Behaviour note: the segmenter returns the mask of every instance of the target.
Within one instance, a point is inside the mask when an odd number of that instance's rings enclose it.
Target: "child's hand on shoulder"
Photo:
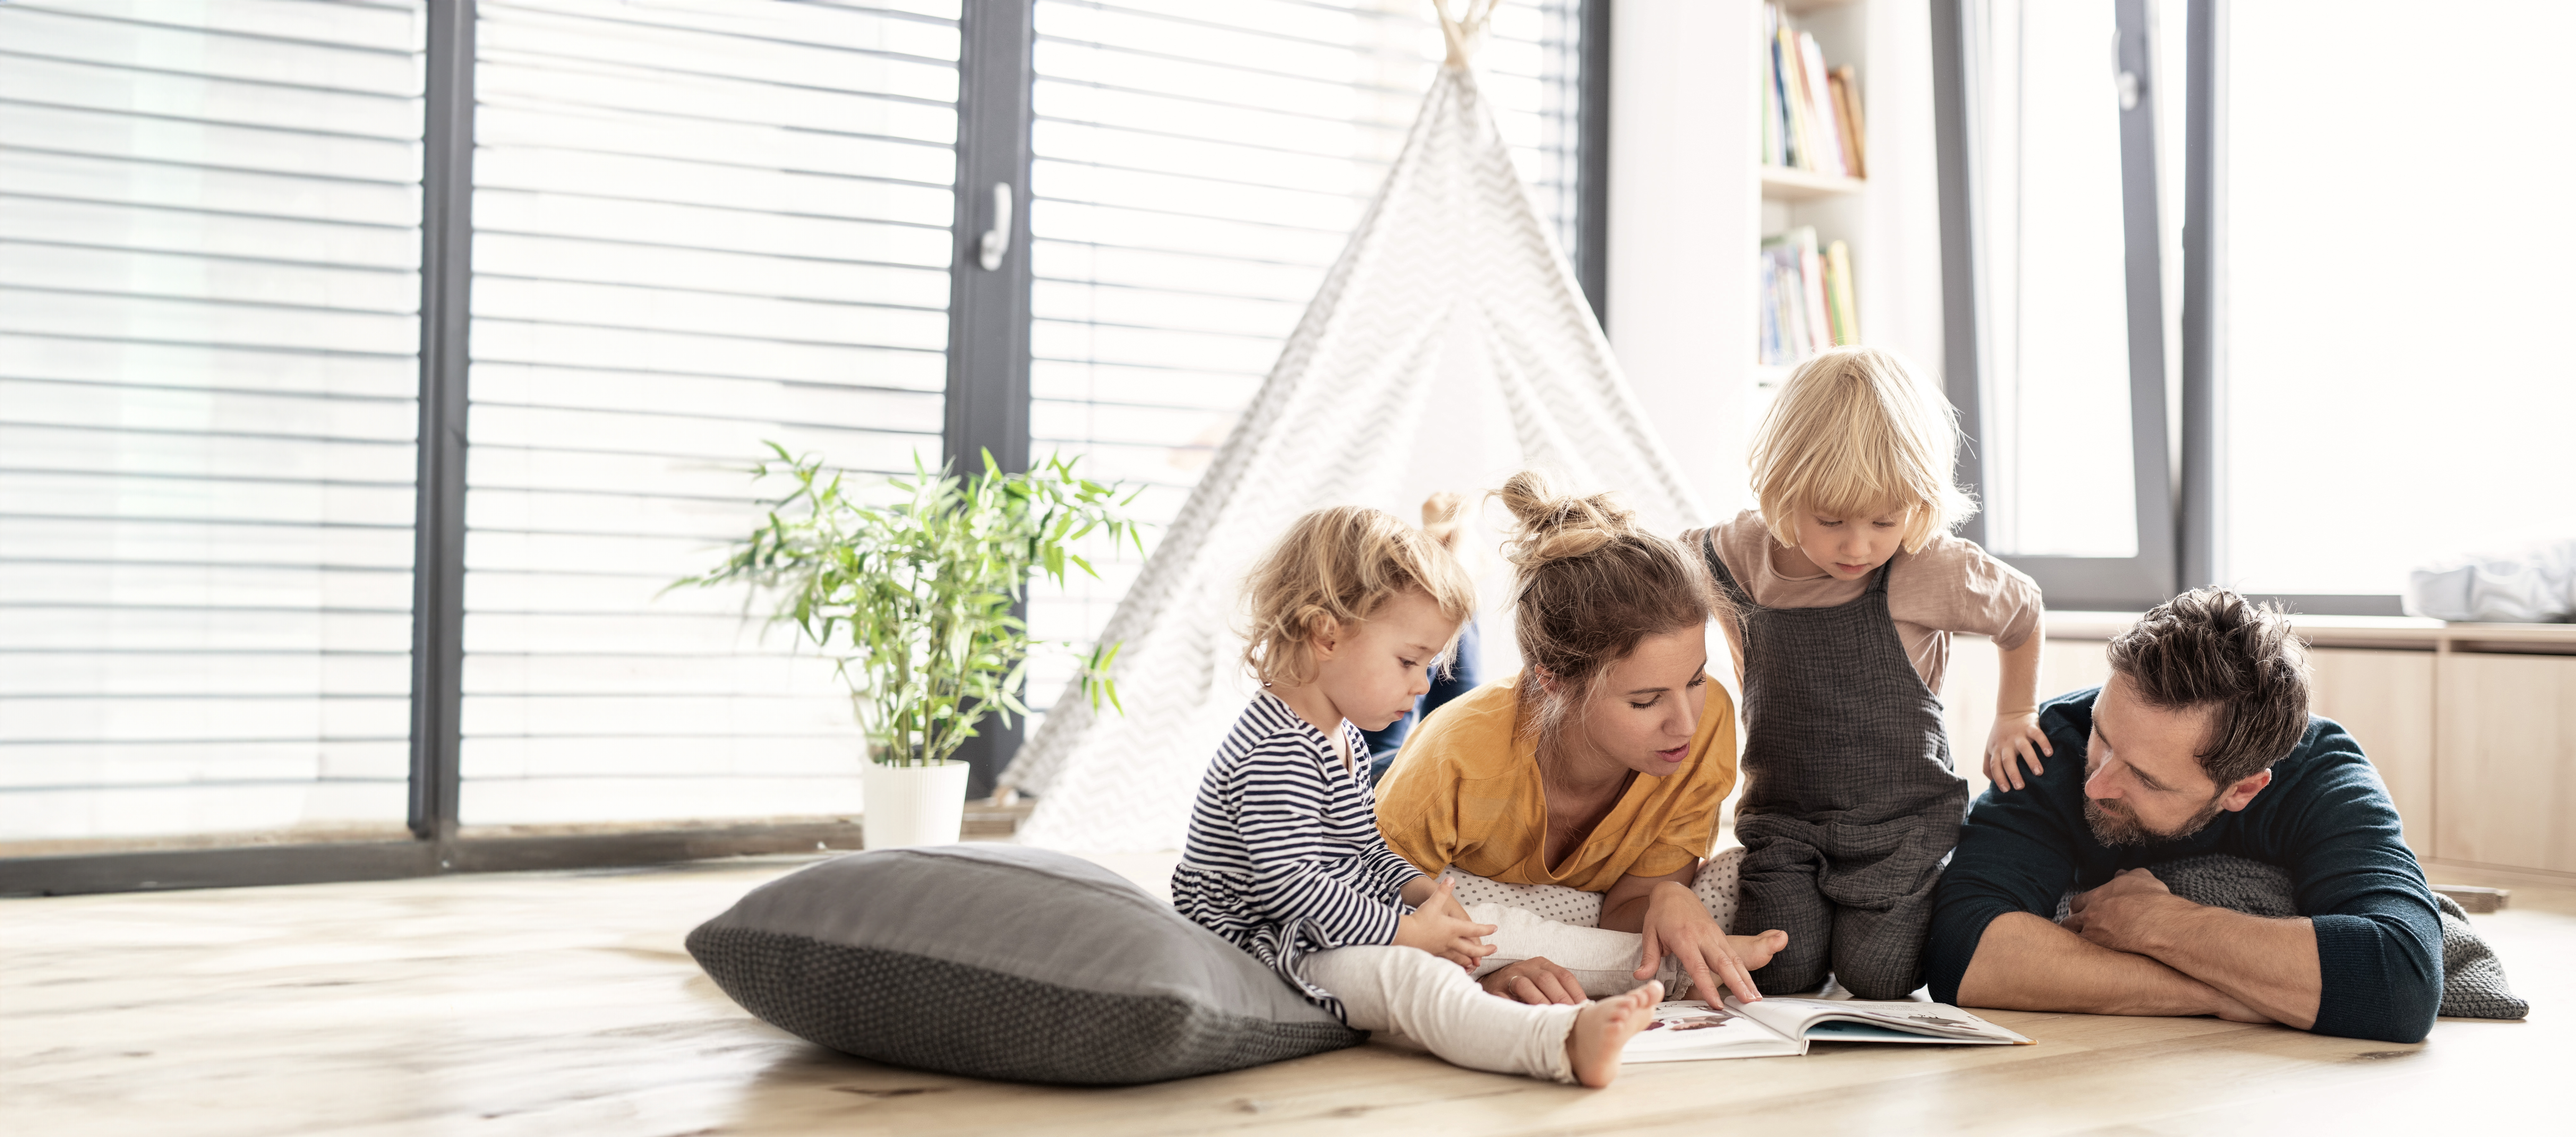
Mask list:
[[[1482,937],[1496,932],[1496,926],[1478,923],[1469,919],[1454,895],[1454,882],[1442,879],[1413,911],[1400,917],[1395,942],[1396,946],[1415,948],[1448,960],[1470,970],[1497,948],[1482,942]]]
[[[1984,751],[1983,770],[1985,776],[1997,790],[2017,790],[2025,787],[2025,777],[2015,763],[2016,757],[2033,778],[2045,772],[2039,757],[2044,754],[2053,757],[2053,746],[2037,723],[2038,711],[1998,713]]]

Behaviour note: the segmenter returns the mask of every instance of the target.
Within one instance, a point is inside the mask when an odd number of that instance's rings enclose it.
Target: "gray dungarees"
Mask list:
[[[1752,976],[1766,995],[1813,990],[1831,970],[1842,986],[1864,999],[1901,999],[1917,987],[1932,894],[1965,815],[1967,783],[1954,772],[1939,702],[1913,667],[1889,611],[1886,582],[1896,559],[1878,569],[1861,598],[1826,608],[1758,607],[1720,560],[1711,529],[1702,542],[1707,565],[1739,611],[1738,641],[1744,653],[1745,787],[1734,831],[1746,847],[1735,933],[1780,929],[1789,933],[1788,947]]]

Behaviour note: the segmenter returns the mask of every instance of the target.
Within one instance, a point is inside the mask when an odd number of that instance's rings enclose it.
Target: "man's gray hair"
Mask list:
[[[2234,591],[2211,587],[2188,591],[2149,611],[2139,623],[2112,641],[2107,650],[2110,665],[2145,703],[2165,710],[2211,709],[2209,735],[2197,755],[2207,775],[2222,788],[2268,768],[2295,748],[2308,730],[2309,670],[2305,648],[2292,631],[2287,615],[2275,604],[2253,604]]]

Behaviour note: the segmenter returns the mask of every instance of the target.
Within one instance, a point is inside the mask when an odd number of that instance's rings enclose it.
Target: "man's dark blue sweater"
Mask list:
[[[2053,917],[2063,891],[2099,887],[2121,870],[2218,852],[2281,866],[2292,877],[2297,910],[2314,924],[2322,986],[2314,1032],[2408,1044],[2425,1038],[2439,1010],[2442,984],[2441,931],[2431,891],[2414,856],[2400,839],[2399,818],[2381,780],[2351,736],[2331,720],[2313,717],[2301,744],[2272,767],[2272,781],[2240,812],[2221,812],[2205,829],[2178,841],[2107,847],[2094,838],[2083,816],[2085,761],[2097,688],[2063,695],[2042,705],[2038,721],[2055,748],[2044,772],[2018,791],[1992,787],[1974,803],[1937,891],[1925,961],[1933,998],[1952,1004],[1988,923],[2011,911]]]

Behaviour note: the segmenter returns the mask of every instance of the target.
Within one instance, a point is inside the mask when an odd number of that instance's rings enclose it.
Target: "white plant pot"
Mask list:
[[[927,766],[890,766],[870,762],[864,766],[862,775],[864,844],[868,850],[957,843],[961,837],[965,791],[969,770],[967,762],[949,761]]]

